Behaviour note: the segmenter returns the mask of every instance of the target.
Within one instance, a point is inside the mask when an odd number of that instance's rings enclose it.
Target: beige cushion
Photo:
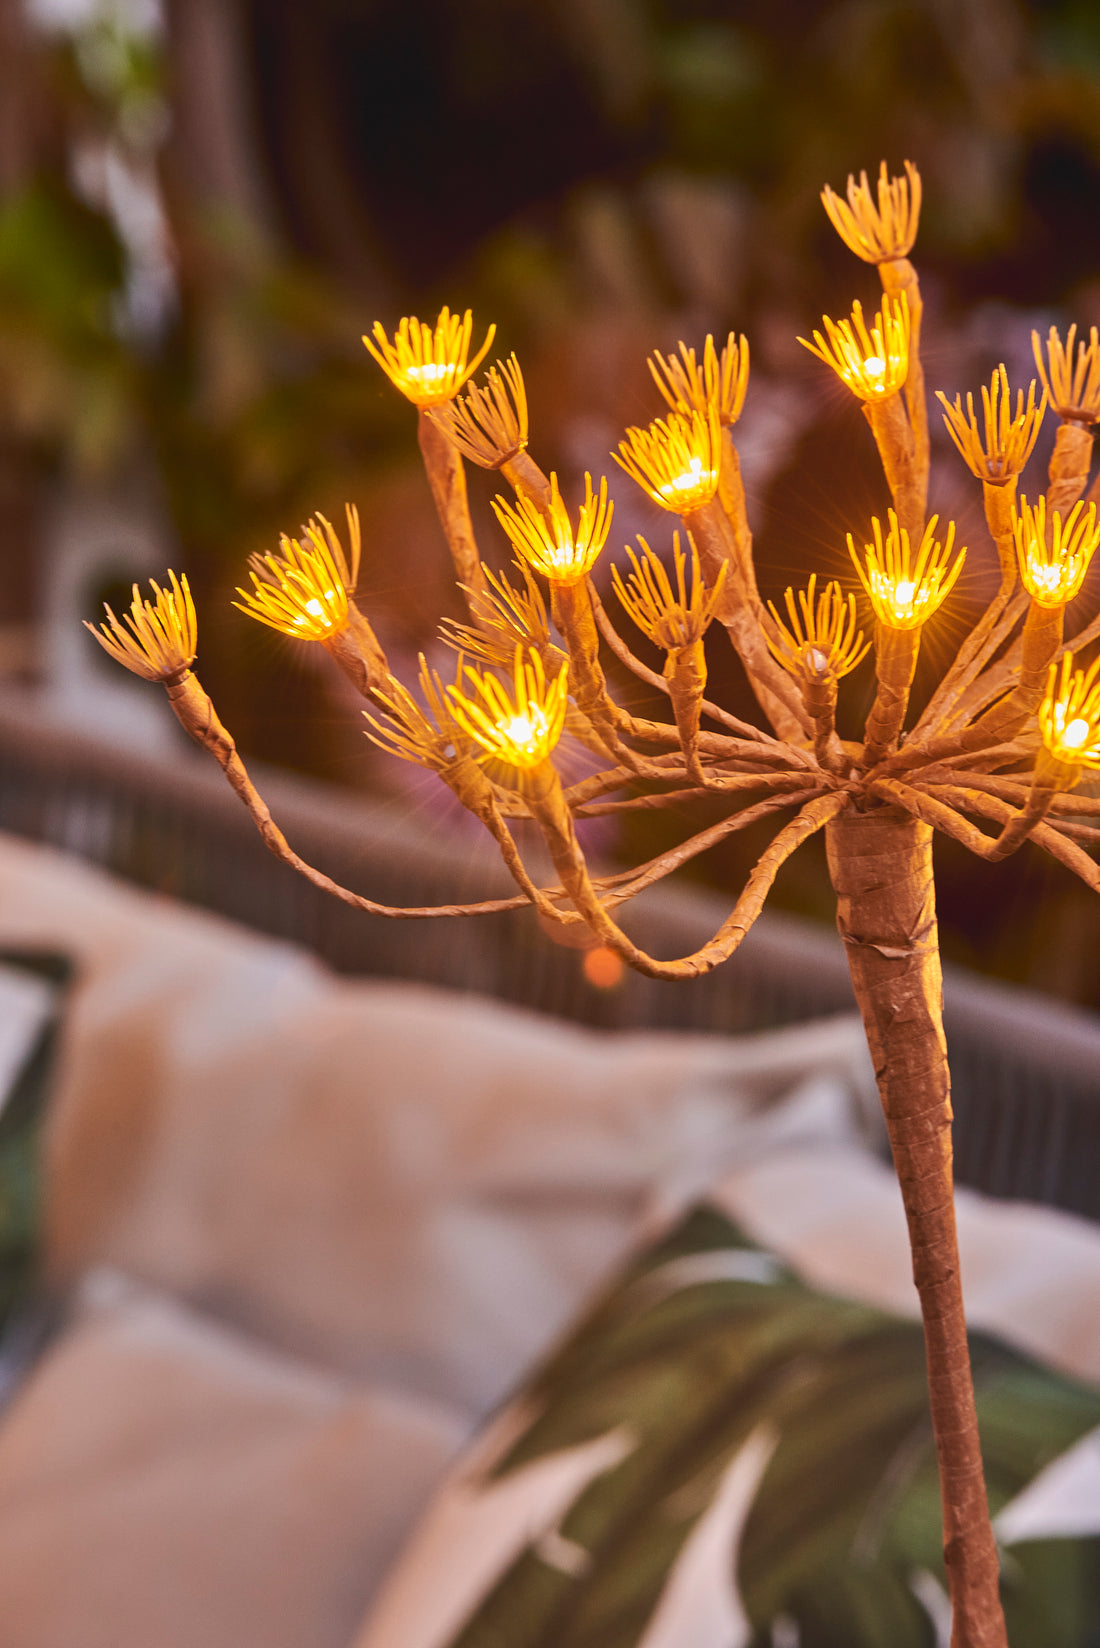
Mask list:
[[[355,1623],[461,1437],[459,1419],[441,1408],[380,1389],[366,1389],[278,1356],[169,1300],[100,1275],[90,1308],[34,1371],[0,1424],[0,1636],[5,1648],[347,1648]]]
[[[50,1256],[54,1275],[70,1278],[90,1263],[108,1263],[206,1305],[293,1351],[482,1411],[500,1397],[640,1234],[657,1207],[676,1204],[726,1166],[798,1139],[851,1138],[872,1083],[861,1030],[854,1017],[741,1040],[669,1033],[613,1035],[588,1032],[481,1000],[406,985],[338,981],[299,952],[134,890],[40,848],[0,843],[0,940],[26,937],[72,950],[81,960],[50,1143]]]

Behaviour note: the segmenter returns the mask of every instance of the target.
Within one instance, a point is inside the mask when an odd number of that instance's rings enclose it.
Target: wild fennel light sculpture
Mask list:
[[[588,577],[612,527],[606,481],[587,481],[578,515],[529,455],[525,386],[515,357],[469,383],[493,336],[470,361],[471,319],[443,311],[435,327],[405,318],[391,341],[380,324],[364,342],[392,381],[416,406],[426,471],[470,614],[446,634],[460,657],[448,682],[422,662],[418,695],[395,678],[370,624],[353,600],[360,551],[358,516],[348,508],[348,547],[321,516],[275,554],[254,558],[240,608],[288,635],[318,641],[370,701],[369,734],[388,751],[433,770],[491,832],[519,889],[514,898],[423,909],[392,909],[337,885],[297,857],[276,827],[192,669],[196,647],[193,603],[181,579],[93,632],[122,664],[165,685],[179,721],[220,763],[273,851],[319,886],[362,910],[396,918],[468,915],[531,904],[549,921],[582,927],[631,966],[658,979],[700,975],[732,956],[757,917],[779,868],[803,841],[823,829],[843,940],[874,1063],[909,1225],[925,1335],[956,1648],[1003,1646],[1005,1634],[975,1416],[954,1225],[949,1098],[931,850],[937,828],[989,861],[1006,857],[1029,838],[1098,891],[1096,802],[1071,794],[1083,771],[1100,768],[1100,661],[1078,669],[1063,624],[1100,537],[1095,502],[1083,502],[1100,399],[1100,340],[1033,340],[1041,386],[1012,398],[1003,366],[975,401],[944,403],[948,430],[981,489],[1000,568],[1000,586],[912,726],[904,730],[922,629],[951,594],[966,552],[926,509],[930,443],[919,351],[922,300],[909,256],[919,216],[920,177],[908,162],[904,177],[849,180],[845,199],[826,189],[823,204],[848,247],[879,270],[884,295],[877,315],[824,323],[807,344],[861,401],[891,489],[894,508],[849,545],[856,592],[832,582],[786,593],[785,614],[759,599],[739,462],[730,432],[743,410],[750,356],[744,338],[649,362],[668,412],[645,429],[629,429],[615,459],[681,525],[672,540],[672,572],[644,539],[612,580],[627,615],[667,655],[662,675],[642,664],[611,624]],[[648,956],[617,923],[619,906],[728,834],[783,811],[788,813],[718,931],[697,953],[669,961]],[[645,864],[606,877],[589,873],[574,821],[632,807],[678,804],[695,798],[725,801],[725,817]],[[481,565],[467,504],[464,461],[499,472],[514,494],[494,511],[516,554],[517,575],[498,575]],[[707,699],[703,633],[712,620],[725,627],[770,728],[739,719]],[[873,644],[877,689],[861,744],[841,740],[834,724],[838,687]],[[601,663],[601,647],[670,701],[669,721],[634,717],[612,698]],[[1047,406],[1060,418],[1046,496],[1016,497]],[[533,818],[548,846],[558,881],[536,887],[508,825]],[[600,770],[567,787],[554,761],[562,735],[584,744]],[[856,605],[860,590],[871,604],[874,635],[865,642]],[[1076,654],[1100,635],[1096,619],[1073,638]]]

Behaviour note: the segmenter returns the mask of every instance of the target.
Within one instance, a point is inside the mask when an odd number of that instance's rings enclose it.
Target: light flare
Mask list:
[[[1038,710],[1038,725],[1045,749],[1057,761],[1074,770],[1086,767],[1100,770],[1100,656],[1085,670],[1075,670],[1073,654],[1068,652],[1050,666],[1046,694]]]
[[[889,629],[908,630],[920,627],[934,614],[958,579],[967,551],[961,548],[954,562],[949,566],[954,540],[954,524],[950,522],[942,545],[934,538],[939,516],[931,516],[914,556],[907,529],[900,527],[894,510],[888,511],[889,529],[884,538],[880,520],[872,518],[873,543],[865,544],[863,557],[858,554],[851,533],[847,539],[849,552],[879,622]]]
[[[568,690],[568,667],[564,662],[556,678],[548,683],[538,651],[516,645],[511,688],[476,667],[465,666],[462,672],[473,690],[467,693],[457,682],[447,687],[448,707],[456,724],[478,747],[480,761],[497,760],[523,773],[532,771],[547,761],[563,732]]]
[[[601,478],[598,494],[593,492],[590,474],[585,476],[585,499],[579,510],[576,531],[572,525],[568,510],[561,497],[556,474],[552,472],[550,501],[545,514],[529,497],[519,496],[514,506],[499,496],[491,502],[496,516],[521,560],[553,583],[572,586],[587,576],[605,544],[612,520],[614,505],[608,498],[606,478]]]
[[[906,295],[904,290],[894,297],[884,294],[882,307],[868,329],[860,301],[855,302],[849,319],[836,323],[827,316],[823,317],[825,334],[815,330],[812,342],[802,337],[797,340],[831,368],[857,397],[867,402],[884,400],[902,389],[908,375],[910,331],[910,314]]]
[[[658,505],[674,513],[688,514],[708,503],[717,490],[721,460],[721,425],[716,407],[712,403],[705,411],[693,410],[690,416],[673,411],[667,418],[654,420],[646,429],[630,427],[614,456],[617,462]]]
[[[1048,518],[1045,498],[1041,496],[1033,506],[1022,496],[1014,522],[1014,533],[1022,582],[1038,606],[1051,609],[1063,607],[1078,594],[1100,539],[1100,525],[1095,504],[1076,503],[1064,520],[1058,510],[1051,511]]]
[[[451,401],[484,359],[495,335],[495,324],[490,325],[482,346],[472,361],[468,360],[472,331],[472,311],[467,309],[461,319],[444,305],[434,327],[413,317],[403,317],[391,341],[381,323],[375,322],[370,336],[362,336],[364,345],[397,388],[418,407],[427,407]]]

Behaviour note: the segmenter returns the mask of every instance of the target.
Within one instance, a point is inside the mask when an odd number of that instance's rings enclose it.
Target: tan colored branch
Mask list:
[[[896,807],[848,812],[834,819],[825,829],[828,860],[838,903],[838,922],[875,1069],[908,1224],[925,1337],[931,1412],[940,1472],[945,1557],[953,1612],[953,1638],[956,1648],[1008,1648],[998,1594],[999,1563],[986,1498],[964,1316],[953,1203],[950,1082],[942,1021],[942,992],[931,856],[932,827]]]
[[[866,723],[864,750],[861,766],[865,770],[872,768],[895,749],[903,725],[918,656],[921,632],[919,628],[895,629],[878,622],[875,634],[875,655],[878,690]]]
[[[432,417],[428,409],[421,407],[418,413],[418,439],[435,506],[450,550],[458,583],[465,589],[488,597],[489,593],[470,518],[465,473],[462,458],[446,433]]]
[[[770,621],[742,561],[742,547],[721,505],[716,497],[682,518],[697,548],[707,582],[713,586],[722,566],[726,567],[725,585],[715,615],[727,630],[749,678],[753,692],[780,739],[790,743],[804,742],[813,732],[796,686],[770,654],[763,634]]]
[[[863,410],[870,426],[879,452],[899,523],[908,532],[913,543],[918,543],[924,531],[927,488],[927,468],[922,472],[912,429],[900,391],[881,400],[863,402]]]
[[[189,671],[164,683],[171,707],[184,730],[217,760],[230,784],[247,809],[264,842],[275,857],[292,868],[319,889],[360,911],[390,919],[416,919],[497,913],[526,906],[530,895],[465,904],[402,908],[387,906],[353,893],[307,863],[289,846],[247,773],[230,733],[222,724],[211,701],[195,675]]]
[[[1036,825],[1032,832],[1034,842],[1072,871],[1094,891],[1100,892],[1100,865],[1073,842],[1062,835],[1058,824],[1045,821]],[[936,786],[941,794],[983,815],[1002,823],[1006,823],[1014,811],[994,796],[981,793]]]
[[[549,509],[551,490],[549,479],[526,451],[522,450],[504,462],[500,467],[500,472],[509,483],[518,497],[526,497],[543,512]]]
[[[349,601],[347,626],[333,634],[322,638],[322,645],[361,694],[369,699],[376,691],[387,692],[392,677],[386,657],[368,621],[355,604]]]
[[[600,901],[590,879],[574,832],[572,820],[553,769],[548,764],[528,778],[534,780],[527,793],[528,804],[540,825],[563,886],[594,934],[630,965],[647,976],[664,979],[686,978],[706,973],[733,954],[756,919],[780,867],[797,847],[849,803],[846,794],[835,793],[810,801],[790,824],[780,831],[756,865],[734,909],[712,940],[690,956],[664,961],[649,956],[618,927]]]
[[[594,588],[590,587],[590,595],[597,624],[601,634],[617,658],[640,680],[666,695],[670,692],[667,680],[636,657],[614,628]],[[718,705],[704,698],[701,702],[702,713],[741,736],[741,740],[769,747],[780,754],[783,760],[803,761],[809,767],[813,762],[806,751],[788,745],[762,729],[731,714]],[[669,729],[661,724],[631,718],[630,729],[633,736],[665,740]]]
[[[1092,460],[1093,438],[1089,428],[1077,421],[1063,419],[1058,428],[1049,468],[1050,485],[1046,495],[1048,511],[1058,510],[1064,519],[1073,505],[1081,496],[1087,483]]]
[[[920,350],[923,306],[916,269],[906,256],[885,261],[877,265],[883,292],[895,298],[904,292],[908,307],[910,335],[909,362],[904,394],[914,445],[914,487],[921,523],[916,529],[918,538],[923,525],[930,468],[930,449],[925,382]]]

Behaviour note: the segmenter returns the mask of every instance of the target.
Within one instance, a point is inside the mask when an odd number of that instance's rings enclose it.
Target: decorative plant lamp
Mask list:
[[[445,636],[460,654],[454,679],[445,682],[422,661],[419,697],[394,677],[369,622],[353,602],[360,550],[357,514],[348,508],[348,549],[323,517],[253,565],[240,608],[288,635],[320,642],[368,699],[370,736],[385,749],[434,771],[490,831],[519,890],[512,899],[421,909],[392,909],[345,889],[300,860],[277,829],[195,674],[195,614],[185,579],[176,580],[92,633],[137,675],[162,681],[181,724],[218,759],[274,854],[347,904],[392,918],[474,915],[532,904],[548,922],[584,930],[629,965],[656,979],[705,974],[733,954],[758,915],[779,869],[802,842],[822,829],[854,988],[868,1037],[908,1221],[925,1336],[955,1648],[1005,1644],[995,1547],[979,1450],[955,1233],[949,1092],[931,849],[938,828],[987,861],[1005,858],[1030,838],[1098,892],[1096,803],[1071,793],[1085,770],[1100,768],[1100,659],[1081,670],[1073,657],[1100,636],[1096,618],[1066,644],[1063,623],[1100,538],[1095,502],[1083,502],[1100,403],[1100,339],[1033,341],[1042,389],[1012,398],[1003,366],[983,391],[981,426],[972,398],[944,404],[948,430],[982,489],[1001,585],[911,726],[906,717],[923,627],[949,598],[967,553],[926,509],[930,441],[918,349],[922,301],[909,255],[919,219],[920,176],[907,161],[905,177],[849,180],[844,200],[826,188],[823,204],[848,247],[880,270],[883,306],[868,325],[859,306],[806,343],[863,403],[895,506],[857,542],[848,536],[858,592],[830,583],[786,594],[785,616],[758,597],[738,454],[729,434],[743,407],[750,355],[744,338],[649,362],[669,412],[645,429],[629,429],[615,458],[657,504],[683,521],[672,540],[672,572],[644,539],[612,580],[624,612],[667,657],[660,675],[637,659],[605,613],[588,577],[612,527],[606,482],[588,479],[577,515],[530,457],[524,381],[514,357],[467,386],[494,333],[470,362],[471,320],[443,312],[434,328],[410,318],[363,341],[393,382],[418,408],[420,448],[470,616]],[[783,812],[789,814],[756,864],[725,922],[695,954],[665,961],[646,954],[618,924],[618,907],[730,833]],[[606,876],[591,875],[573,826],[578,818],[698,799],[727,802],[725,817],[641,866]],[[516,581],[481,566],[467,505],[463,460],[500,471],[515,496],[493,506],[518,559]],[[703,633],[712,621],[726,628],[760,706],[762,725],[739,719],[707,699]],[[872,645],[878,687],[860,744],[840,739],[834,723],[839,683],[862,659]],[[671,705],[667,721],[636,718],[612,698],[601,664],[601,644]],[[1017,498],[1017,484],[1049,404],[1060,419],[1045,497]],[[547,843],[558,881],[535,885],[508,825],[533,818]],[[554,760],[562,736],[586,746],[599,770],[566,786]],[[865,643],[856,611],[860,591],[874,612],[873,639]]]

